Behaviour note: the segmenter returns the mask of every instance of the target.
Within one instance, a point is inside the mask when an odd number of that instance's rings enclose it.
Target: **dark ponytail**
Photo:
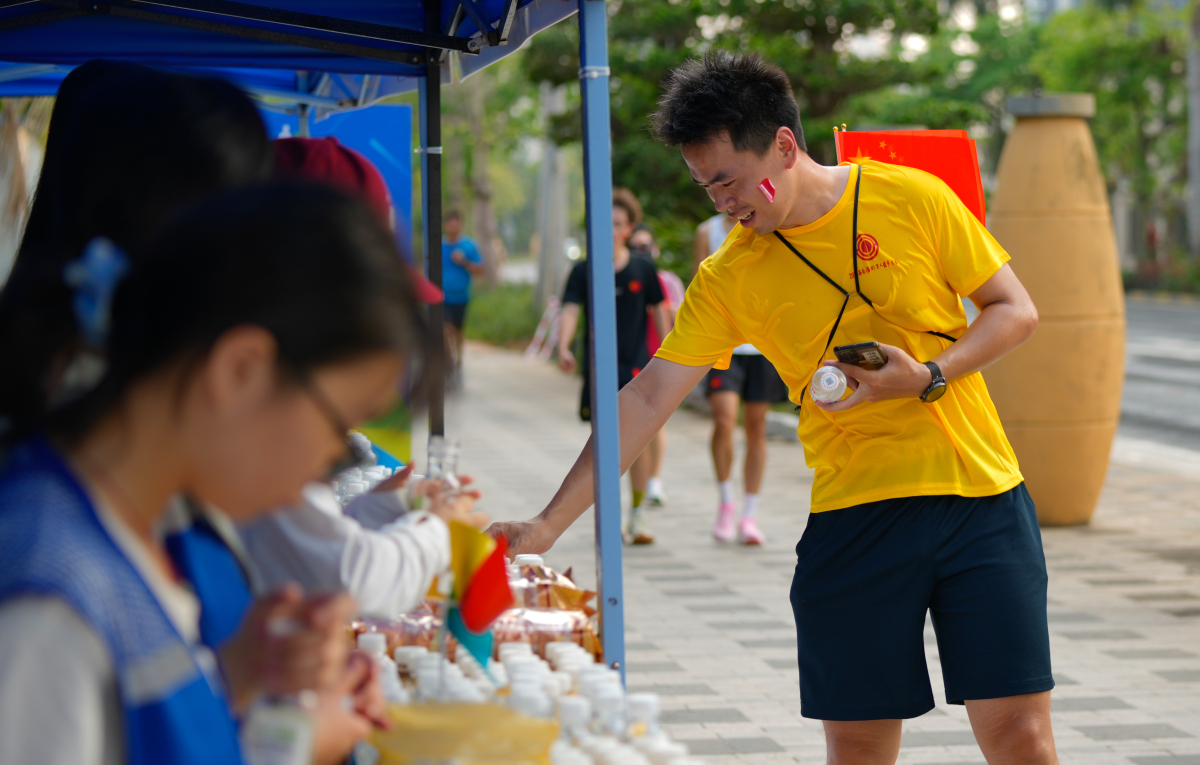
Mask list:
[[[184,207],[214,192],[261,182],[271,173],[272,155],[263,124],[253,103],[233,85],[221,80],[174,75],[123,62],[93,61],[76,68],[62,83],[51,122],[44,162],[29,220],[13,269],[0,297],[0,411],[43,411],[58,391],[66,363],[79,348],[79,336],[70,305],[71,294],[63,282],[63,269],[96,236],[105,236],[131,253],[138,253],[147,236]]]
[[[400,354],[411,362],[419,362],[432,346],[431,335],[414,298],[412,286],[392,238],[373,213],[360,202],[325,186],[290,183],[276,184],[219,195],[197,205],[164,229],[131,259],[136,265],[116,293],[107,345],[107,372],[92,390],[35,421],[21,416],[22,432],[44,429],[68,440],[78,437],[121,402],[132,383],[174,365],[200,362],[222,334],[240,325],[262,326],[276,338],[283,377],[302,377],[319,367],[382,351]]]

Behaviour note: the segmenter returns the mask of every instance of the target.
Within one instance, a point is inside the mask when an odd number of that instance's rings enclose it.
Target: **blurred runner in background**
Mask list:
[[[663,291],[652,262],[646,258],[632,256],[627,243],[636,225],[641,222],[642,210],[640,204],[630,191],[618,188],[613,192],[613,224],[618,376],[618,387],[624,387],[636,377],[650,360],[646,338],[652,310],[660,338],[668,333],[668,312]],[[573,374],[577,365],[571,346],[574,341],[581,309],[586,317],[589,291],[589,271],[586,259],[576,263],[569,276],[563,297],[558,352],[560,369]],[[631,544],[651,544],[655,539],[643,516],[643,504],[649,475],[650,457],[644,451],[629,468],[632,491],[632,503],[625,536]],[[591,419],[590,376],[587,364],[588,354],[584,352],[583,359],[580,416],[585,422]],[[584,348],[590,347],[590,325],[585,321]]]
[[[664,427],[651,441],[646,450],[650,463],[650,474],[646,490],[646,502],[653,507],[665,506],[665,494],[661,477],[661,471],[667,444],[667,435]],[[666,299],[668,329],[673,327],[675,313],[683,301],[685,289],[679,277],[670,271],[658,269],[657,274]],[[655,241],[651,228],[643,222],[637,225],[627,243],[632,256],[648,258],[652,263],[660,256],[660,250]],[[656,353],[662,341],[652,316],[647,329],[647,348],[651,358]],[[659,310],[653,307],[651,311]]]
[[[712,369],[702,383],[711,406],[713,425],[711,449],[719,490],[717,517],[712,534],[720,542],[732,542],[736,536],[741,544],[760,545],[765,541],[756,524],[756,514],[767,455],[766,432],[766,417],[771,404],[787,400],[788,390],[775,368],[753,344],[746,343],[735,348],[729,370]],[[735,222],[727,214],[719,213],[698,226],[694,247],[695,259],[694,272],[699,270],[700,264],[721,247]],[[744,400],[743,423],[746,440],[744,467],[744,505],[740,523],[735,524],[736,507],[732,469],[735,451],[734,436],[737,424],[739,405]]]
[[[443,261],[444,321],[446,342],[450,356],[447,378],[451,388],[458,388],[462,381],[463,327],[470,298],[472,277],[483,273],[482,258],[474,239],[463,235],[462,216],[457,210],[448,210],[444,218]]]

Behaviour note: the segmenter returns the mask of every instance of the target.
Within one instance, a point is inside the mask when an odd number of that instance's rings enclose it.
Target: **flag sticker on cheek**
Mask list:
[[[758,186],[766,198],[768,202],[773,202],[775,196],[776,190],[774,186],[769,178],[764,178]]]

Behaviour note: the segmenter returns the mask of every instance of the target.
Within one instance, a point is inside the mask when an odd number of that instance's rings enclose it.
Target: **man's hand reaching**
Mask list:
[[[510,558],[518,554],[542,554],[549,550],[558,536],[549,529],[546,521],[537,518],[527,521],[517,521],[495,522],[485,530],[494,538],[505,537],[508,542],[508,554]]]

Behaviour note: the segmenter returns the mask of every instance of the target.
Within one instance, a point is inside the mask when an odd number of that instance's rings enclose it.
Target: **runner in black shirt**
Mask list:
[[[613,195],[613,222],[617,336],[618,384],[624,388],[649,362],[646,338],[649,316],[653,314],[660,337],[664,338],[670,327],[669,310],[654,264],[643,258],[632,258],[625,242],[641,219],[641,206],[628,190],[616,189]],[[586,318],[589,280],[587,262],[579,262],[571,271],[564,294],[558,346],[559,366],[567,373],[575,372],[577,361],[570,347],[575,336],[581,308]],[[627,539],[634,544],[648,544],[655,541],[643,517],[642,505],[650,468],[647,455],[641,455],[630,468],[633,498],[627,530]],[[590,378],[586,367],[588,355],[585,350],[580,412],[582,420],[590,421]],[[585,324],[584,348],[589,348],[590,328]]]

